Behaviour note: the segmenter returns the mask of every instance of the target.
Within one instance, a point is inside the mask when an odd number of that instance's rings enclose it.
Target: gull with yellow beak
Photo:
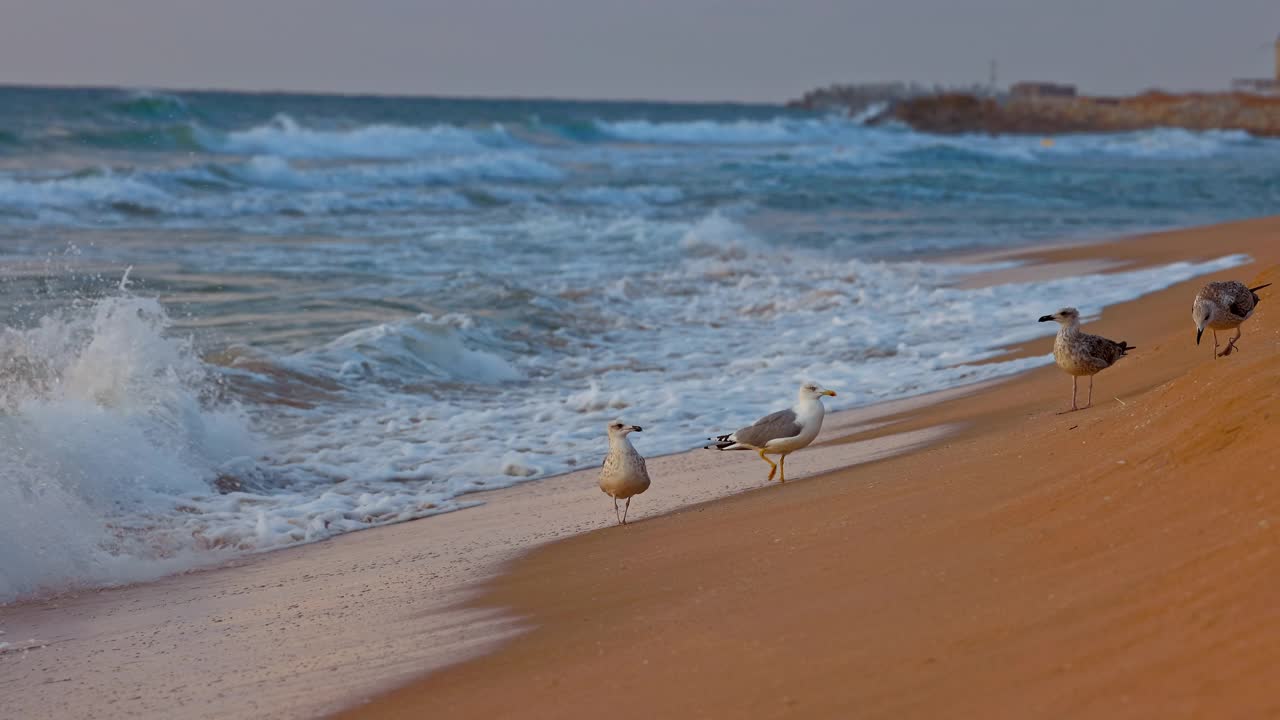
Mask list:
[[[763,460],[772,467],[767,480],[772,481],[775,475],[779,473],[779,482],[785,482],[785,456],[811,444],[820,431],[825,412],[821,398],[825,396],[836,397],[836,392],[822,388],[813,382],[805,382],[799,389],[797,401],[793,407],[764,416],[751,425],[733,433],[712,438],[713,444],[704,447],[722,450],[752,450],[757,452]],[[779,462],[775,463],[768,458],[769,454],[779,456]]]

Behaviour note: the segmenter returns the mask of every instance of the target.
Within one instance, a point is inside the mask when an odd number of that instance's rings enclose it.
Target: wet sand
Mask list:
[[[1198,286],[1210,278],[1280,283],[1280,219],[1267,219],[1024,254],[1045,265],[1106,262],[1109,269],[1246,252],[1256,261],[1109,309],[1086,329],[1140,348],[1096,379],[1095,408],[1068,414],[1071,378],[1048,367],[925,408],[901,412],[833,444],[858,445],[945,427],[945,438],[916,451],[639,520],[631,526],[578,535],[525,554],[467,606],[518,618],[529,631],[476,659],[446,668],[350,711],[342,718],[830,717],[834,718],[1265,717],[1280,715],[1280,696],[1272,688],[1280,649],[1280,353],[1280,291],[1270,287],[1233,357],[1213,360],[1210,344],[1195,345],[1189,306]],[[1015,355],[1048,352],[1047,338],[1012,349]],[[1028,307],[1029,319],[1057,309]],[[657,472],[654,496],[668,488]]]

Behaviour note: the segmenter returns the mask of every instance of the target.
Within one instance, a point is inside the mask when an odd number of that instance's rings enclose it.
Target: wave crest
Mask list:
[[[224,464],[256,455],[246,418],[236,406],[217,402],[218,389],[188,342],[168,336],[169,319],[157,301],[120,295],[48,316],[31,330],[0,329],[0,529],[0,544],[6,549],[0,571],[0,603],[48,590],[134,581],[177,569],[197,545],[190,532],[174,525],[186,497],[210,494]]]
[[[289,158],[339,159],[343,158],[388,159],[419,157],[447,153],[479,152],[491,149],[514,146],[517,142],[499,125],[485,129],[468,129],[451,125],[437,125],[424,128],[394,125],[374,124],[342,130],[321,130],[304,127],[287,114],[279,114],[267,124],[217,137],[207,133],[202,141],[209,151],[248,155],[272,155]]]
[[[596,123],[596,129],[603,138],[633,142],[674,144],[737,145],[766,144],[791,144],[804,142],[829,141],[860,128],[861,124],[839,119],[812,119],[776,118],[768,121],[740,120],[727,122],[706,120],[675,122],[656,122],[637,120]]]
[[[413,318],[355,330],[336,339],[320,350],[306,355],[305,362],[341,376],[377,378],[398,383],[425,378],[481,384],[488,384],[520,379],[522,374],[491,347],[492,341],[475,332],[473,322],[464,315],[448,315],[438,318],[428,313]]]

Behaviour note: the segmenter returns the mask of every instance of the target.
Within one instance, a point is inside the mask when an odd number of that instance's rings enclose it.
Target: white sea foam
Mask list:
[[[123,582],[154,576],[187,564],[196,546],[190,533],[179,528],[184,498],[208,495],[221,465],[237,460],[243,463],[258,450],[243,415],[235,406],[212,404],[207,395],[215,389],[187,342],[164,335],[169,320],[156,300],[117,296],[47,317],[34,329],[0,329],[0,544],[0,602],[48,589]]]
[[[204,132],[201,136],[203,143],[212,151],[250,155],[272,155],[291,158],[405,158],[484,151],[514,144],[514,140],[500,125],[482,129],[469,129],[448,125],[437,125],[425,128],[391,125],[367,125],[341,130],[323,130],[304,127],[287,114],[280,114],[267,124],[219,136]]]

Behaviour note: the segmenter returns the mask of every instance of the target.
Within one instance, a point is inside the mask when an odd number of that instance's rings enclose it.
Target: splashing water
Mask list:
[[[182,499],[208,497],[222,468],[258,454],[244,414],[232,403],[218,402],[216,385],[187,342],[164,336],[170,320],[155,299],[119,296],[51,315],[29,330],[0,329],[0,543],[5,549],[0,571],[0,600],[73,584],[113,583],[146,578],[188,564],[188,555],[200,545],[187,527],[173,521],[187,512]]]

